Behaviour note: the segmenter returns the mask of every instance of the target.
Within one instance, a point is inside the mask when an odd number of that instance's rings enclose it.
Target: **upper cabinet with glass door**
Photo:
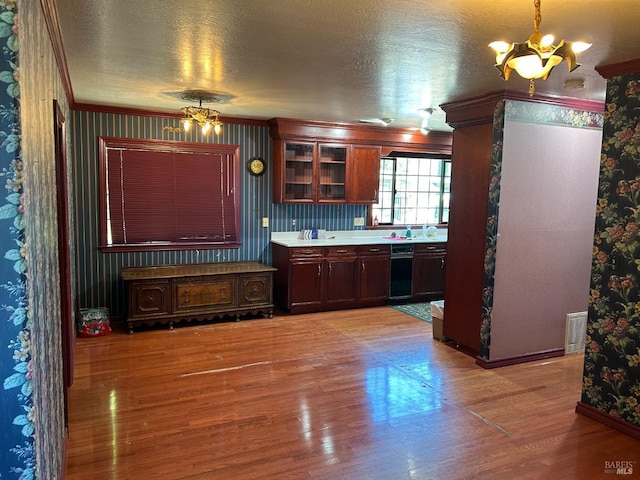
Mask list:
[[[284,159],[285,167],[282,196],[284,201],[299,202],[313,202],[313,196],[314,163],[315,143],[300,143],[284,142],[283,146],[284,150]]]
[[[324,144],[316,142],[274,141],[274,148],[274,203],[344,203],[346,199],[346,187],[345,183],[347,160],[349,150],[347,145],[333,144]]]
[[[335,145],[319,144],[318,149],[319,153],[318,198],[318,203],[326,203],[337,202],[344,203],[346,199],[345,188],[347,157],[348,147],[344,145]]]
[[[380,159],[394,152],[433,152],[450,154],[452,138],[450,133],[434,132],[427,136],[404,129],[397,129],[278,118],[274,118],[268,121],[270,135],[273,141],[273,203],[336,204],[375,204],[381,201],[386,204],[383,190],[379,191]]]

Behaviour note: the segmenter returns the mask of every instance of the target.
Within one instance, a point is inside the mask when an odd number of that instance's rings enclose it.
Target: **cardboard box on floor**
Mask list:
[[[443,335],[444,311],[444,300],[439,300],[430,302],[432,325],[433,338],[437,339],[441,341],[445,341],[449,340]]]

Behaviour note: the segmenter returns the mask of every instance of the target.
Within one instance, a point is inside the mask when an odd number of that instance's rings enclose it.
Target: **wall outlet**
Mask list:
[[[269,218],[267,217],[263,217],[262,220],[262,227],[266,227],[265,228],[269,227]]]
[[[296,227],[296,219],[292,219],[292,227]]]
[[[365,225],[365,221],[364,217],[354,217],[354,226],[363,226]]]

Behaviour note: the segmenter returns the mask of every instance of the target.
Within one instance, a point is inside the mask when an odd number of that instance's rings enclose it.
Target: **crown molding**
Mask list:
[[[54,0],[40,0],[41,5],[45,21],[48,31],[56,61],[67,100],[70,107],[75,103],[73,91],[67,66],[67,62],[61,35],[57,11]]]
[[[613,77],[636,73],[640,72],[640,58],[630,60],[613,64],[604,65],[600,66],[596,66],[595,69],[601,76],[607,79]]]
[[[583,110],[600,113],[604,111],[604,102],[568,97],[539,94],[529,97],[526,92],[513,90],[492,91],[486,94],[440,105],[446,116],[447,123],[455,128],[465,125],[474,125],[493,122],[494,108],[497,101],[508,100],[530,103],[535,103],[579,110]]]
[[[275,140],[305,140],[332,142],[344,142],[353,144],[381,146],[383,151],[396,150],[404,151],[440,153],[451,153],[452,133],[448,132],[432,131],[427,135],[412,129],[377,126],[371,125],[312,121],[277,117],[268,121],[271,137]]]

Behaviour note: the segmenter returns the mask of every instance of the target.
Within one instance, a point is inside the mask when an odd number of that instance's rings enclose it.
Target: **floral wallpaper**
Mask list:
[[[484,269],[480,338],[479,357],[486,360],[490,360],[491,332],[491,325],[494,296],[494,290],[499,214],[501,176],[503,159],[504,124],[508,121],[577,128],[601,129],[605,119],[601,112],[588,111],[531,102],[525,102],[510,100],[499,100],[495,104],[493,122],[493,134],[488,199],[485,248]]]
[[[504,125],[505,100],[501,99],[495,104],[493,122],[493,136],[491,158],[488,201],[484,268],[485,272],[483,286],[479,357],[489,360],[491,332],[491,316],[493,305],[493,298],[495,267],[495,258],[497,238],[501,172],[502,166],[502,153]]]
[[[594,241],[591,285],[583,381],[582,402],[630,424],[640,427],[640,175],[640,73],[608,79],[600,174],[600,178]]]
[[[20,122],[20,90],[18,82],[18,47],[16,1],[2,0],[0,4],[0,44],[1,48],[0,77],[0,176],[4,182],[4,195],[0,203],[0,249],[2,265],[0,269],[0,338],[5,348],[0,349],[0,368],[3,382],[2,399],[2,419],[11,419],[3,427],[3,434],[0,438],[0,478],[33,479],[35,474],[33,407],[31,377],[31,358],[30,323],[27,318],[26,267],[22,202],[23,198]]]

